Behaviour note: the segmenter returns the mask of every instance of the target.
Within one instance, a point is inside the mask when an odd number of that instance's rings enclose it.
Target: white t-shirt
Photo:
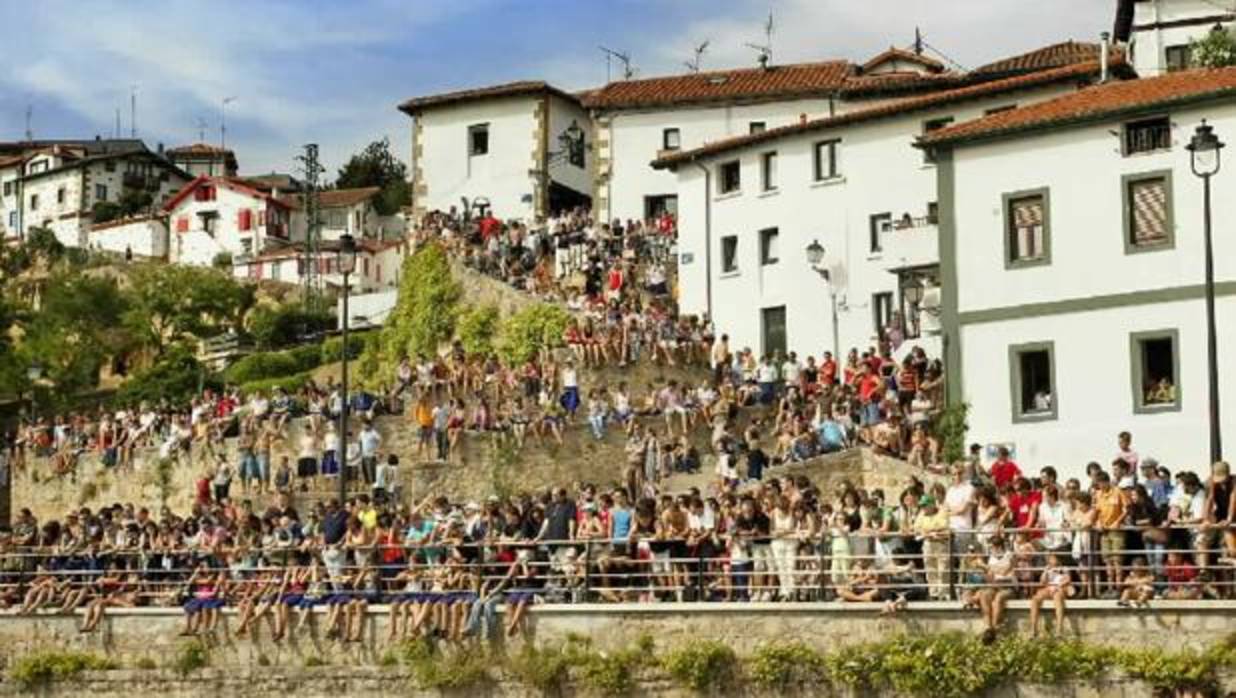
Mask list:
[[[951,485],[946,492],[945,501],[946,508],[949,512],[949,526],[952,531],[973,529],[972,513],[968,511],[963,514],[957,514],[951,513],[969,504],[973,497],[974,489],[972,484],[968,482]]]

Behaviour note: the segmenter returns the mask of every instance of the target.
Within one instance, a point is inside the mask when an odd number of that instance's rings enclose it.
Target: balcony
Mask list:
[[[937,215],[931,214],[916,217],[907,213],[887,223],[881,231],[882,254],[881,260],[885,268],[890,271],[906,268],[939,263]]]

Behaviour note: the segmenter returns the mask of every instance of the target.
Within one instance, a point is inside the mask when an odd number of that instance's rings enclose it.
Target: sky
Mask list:
[[[318,142],[329,179],[347,157],[373,140],[388,137],[397,155],[409,159],[411,121],[395,107],[409,97],[523,79],[543,79],[572,91],[604,84],[608,72],[602,46],[629,54],[639,77],[682,73],[695,45],[709,41],[701,67],[715,69],[755,65],[756,53],[746,43],[763,43],[765,19],[773,13],[773,63],[834,59],[864,61],[890,45],[909,46],[917,26],[935,54],[967,68],[1067,39],[1094,41],[1114,23],[1114,0],[163,0],[0,0],[0,65],[0,141],[23,139],[28,107],[35,139],[112,136],[120,108],[122,136],[130,133],[130,94],[137,92],[136,131],[152,148],[160,142],[169,147],[200,141],[219,144],[221,119],[226,119],[226,145],[236,151],[242,173],[298,172],[297,158],[304,143]]]

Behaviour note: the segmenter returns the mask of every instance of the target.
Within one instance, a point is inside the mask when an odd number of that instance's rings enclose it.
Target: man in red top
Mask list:
[[[990,470],[991,476],[995,485],[998,490],[1003,491],[1017,478],[1022,476],[1021,470],[1010,458],[1010,454],[1007,448],[1002,446],[998,450],[998,458],[992,465]]]
[[[819,381],[822,385],[830,387],[835,384],[837,377],[837,363],[831,352],[825,350],[819,372]]]
[[[500,226],[498,219],[491,215],[487,215],[479,221],[479,228],[483,241],[488,241],[490,237],[496,234]]]
[[[1018,476],[1014,479],[1013,491],[1008,497],[1008,507],[1012,514],[1014,519],[1015,528],[1022,529],[1037,528],[1038,509],[1041,498],[1041,492],[1032,490],[1030,483],[1026,478]]]

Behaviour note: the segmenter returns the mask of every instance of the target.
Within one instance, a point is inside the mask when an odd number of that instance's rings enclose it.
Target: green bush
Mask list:
[[[117,668],[117,664],[112,660],[92,654],[70,651],[49,650],[37,652],[20,657],[10,665],[7,677],[25,691],[31,691],[52,682],[74,678],[84,671],[110,670]]]
[[[171,662],[171,666],[180,676],[184,676],[210,665],[210,649],[201,639],[191,639],[178,646]]]
[[[403,643],[395,654],[411,671],[417,686],[423,690],[449,690],[473,687],[490,681],[491,658],[484,648],[476,646],[468,646],[460,648],[449,656],[444,655],[430,640],[424,638]]]
[[[167,400],[179,403],[187,400],[198,391],[199,387],[218,387],[218,382],[211,374],[188,350],[178,346],[170,350],[152,366],[139,372],[123,384],[117,392],[116,399],[122,404],[134,405],[141,402],[158,403]]]
[[[121,206],[116,203],[107,201],[98,201],[92,206],[91,215],[93,223],[98,224],[109,222],[119,218],[122,214]]]
[[[661,666],[668,674],[685,687],[700,691],[722,688],[730,685],[736,678],[737,657],[730,646],[714,640],[700,640],[671,650],[661,658]]]
[[[522,363],[534,357],[542,350],[560,346],[564,332],[571,320],[569,313],[559,306],[541,303],[527,307],[508,318],[501,324],[496,346],[499,355],[507,362],[513,364]]]
[[[821,653],[803,642],[776,642],[760,646],[747,660],[746,666],[747,674],[754,685],[769,691],[783,692],[792,687],[816,685],[828,678],[828,668]]]
[[[332,329],[335,323],[335,316],[330,311],[309,309],[298,303],[279,306],[260,306],[249,315],[248,330],[258,348],[264,350],[280,349],[297,344],[303,336],[315,334]]]
[[[539,647],[530,643],[522,646],[518,653],[507,656],[507,669],[524,684],[538,690],[544,694],[555,694],[559,693],[569,677],[572,664],[572,656],[563,646],[555,645]]]
[[[328,364],[343,361],[343,343],[341,335],[325,339],[321,344],[319,352],[319,364]],[[349,335],[348,344],[348,360],[355,360],[360,357],[366,346],[366,335],[354,335]]]
[[[936,418],[934,426],[934,432],[940,444],[942,457],[946,463],[955,463],[965,458],[967,445],[966,440],[969,426],[967,418],[970,406],[966,403],[958,403],[946,407]]]
[[[244,384],[256,381],[290,376],[306,370],[298,365],[296,357],[287,352],[262,352],[248,355],[239,360],[227,368],[223,374],[226,381],[230,384]]]
[[[499,313],[497,307],[490,305],[471,307],[461,315],[457,328],[457,335],[466,353],[474,355],[487,355],[493,352],[494,338],[499,326]]]
[[[244,394],[248,395],[259,392],[269,395],[278,388],[282,388],[285,392],[292,394],[298,391],[305,385],[312,380],[312,372],[305,372],[281,377],[258,380],[240,384],[239,388]]]

